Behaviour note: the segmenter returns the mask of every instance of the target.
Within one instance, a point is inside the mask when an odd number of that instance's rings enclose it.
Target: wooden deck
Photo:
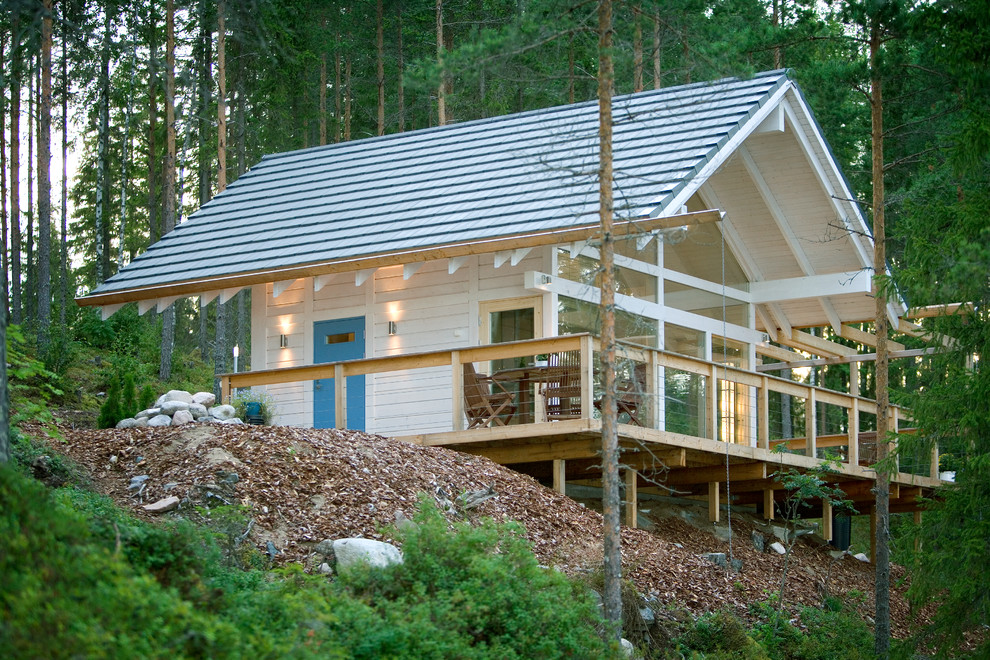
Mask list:
[[[645,426],[619,423],[619,436],[625,473],[627,524],[635,525],[637,494],[648,493],[706,499],[713,522],[727,504],[752,506],[765,517],[772,520],[776,503],[786,497],[774,473],[789,468],[805,470],[821,463],[829,451],[838,459],[833,479],[863,515],[871,512],[876,474],[870,465],[878,437],[874,430],[860,431],[862,421],[876,415],[875,401],[715,363],[636,346],[622,346],[619,355],[624,373],[646,373],[639,418]],[[599,461],[601,422],[595,409],[596,352],[592,336],[585,334],[520,342],[228,375],[222,377],[226,397],[234,388],[331,378],[345,386],[335,388],[337,425],[346,427],[346,377],[445,367],[450,369],[450,387],[436,403],[453,411],[448,428],[424,433],[388,433],[399,439],[426,446],[439,446],[479,455],[553,483],[554,488],[563,493],[565,483],[598,484],[601,476]],[[515,418],[505,425],[466,430],[462,376],[464,363],[474,363],[482,371],[504,361],[527,361],[564,350],[579,353],[581,376],[580,418],[555,421],[541,419],[539,406],[521,423]],[[891,512],[919,511],[919,497],[928,497],[939,484],[936,452],[919,466],[892,475]],[[830,508],[820,503],[805,515],[823,518],[826,536],[830,536]],[[892,406],[890,431],[896,431],[910,418],[906,411]]]

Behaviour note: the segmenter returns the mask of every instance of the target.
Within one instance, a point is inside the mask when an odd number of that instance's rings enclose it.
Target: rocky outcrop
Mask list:
[[[208,392],[198,392],[194,394],[181,390],[171,390],[158,398],[154,407],[137,412],[134,416],[121,420],[115,427],[121,429],[151,426],[177,426],[195,423],[243,424],[242,420],[236,417],[236,411],[232,405],[215,405],[215,396]]]

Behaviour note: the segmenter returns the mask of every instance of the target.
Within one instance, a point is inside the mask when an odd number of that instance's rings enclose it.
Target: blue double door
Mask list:
[[[365,317],[350,318],[316,322],[314,326],[314,364],[335,362],[363,358],[365,349]],[[332,428],[336,426],[335,401],[336,383],[333,378],[314,380],[314,428]],[[347,377],[346,386],[346,427],[350,429],[365,430],[365,375]]]

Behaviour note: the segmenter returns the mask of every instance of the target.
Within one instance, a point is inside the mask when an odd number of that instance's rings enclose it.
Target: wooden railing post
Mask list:
[[[646,391],[644,394],[645,399],[649,404],[643,422],[646,427],[651,428],[661,428],[658,422],[661,419],[659,415],[660,407],[658,404],[659,398],[657,395],[658,391],[658,371],[656,353],[653,349],[647,352],[647,359],[646,366],[647,376],[645,385]]]
[[[758,417],[758,447],[764,449],[770,449],[769,440],[769,378],[763,375],[760,390],[760,396],[757,413]]]
[[[334,371],[333,375],[335,392],[335,428],[347,428],[347,419],[346,404],[347,400],[346,391],[346,379],[343,375],[343,366],[340,362],[334,365]]]
[[[582,375],[581,380],[581,417],[584,419],[591,419],[593,415],[594,387],[594,348],[592,336],[588,335],[581,338],[580,359],[580,367]]]
[[[719,440],[718,417],[719,398],[717,372],[718,366],[712,363],[710,372],[707,376],[708,384],[707,390],[708,394],[708,401],[706,418],[707,432],[708,436],[714,440]]]
[[[847,461],[850,466],[858,466],[859,462],[859,402],[858,398],[853,398],[851,402],[851,406],[848,410],[848,457]]]
[[[464,407],[463,367],[460,360],[460,351],[451,351],[451,367],[452,371],[451,375],[452,387],[452,430],[457,431],[464,430],[466,424],[465,420]]]
[[[226,375],[221,377],[221,402],[218,403],[230,403],[232,399],[231,377]]]
[[[816,410],[816,396],[814,387],[809,387],[805,405],[806,447],[806,455],[812,457],[817,457],[816,424],[817,419]]]
[[[631,468],[625,468],[625,496],[626,503],[625,520],[626,526],[633,528],[637,528],[638,518],[638,474],[636,470]]]
[[[931,452],[930,477],[933,479],[939,479],[939,451],[937,443],[935,443],[932,448]]]

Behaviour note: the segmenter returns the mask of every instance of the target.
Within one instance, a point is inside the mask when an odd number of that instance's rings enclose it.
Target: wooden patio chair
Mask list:
[[[516,411],[516,407],[513,402],[513,394],[507,390],[501,383],[484,374],[478,374],[472,363],[464,363],[463,368],[463,382],[465,402],[465,413],[469,424],[468,429],[486,427],[491,425],[504,426],[510,421]]]
[[[548,366],[540,393],[543,397],[546,420],[550,421],[581,418],[581,375],[580,354],[577,350],[551,354],[548,359]]]
[[[640,408],[644,406],[647,397],[646,392],[646,364],[639,363],[634,367],[632,377],[623,379],[617,384],[617,412],[620,416],[624,413],[629,417],[629,423],[639,426],[643,426],[640,416]],[[602,398],[595,400],[594,405],[600,412],[602,405]]]

